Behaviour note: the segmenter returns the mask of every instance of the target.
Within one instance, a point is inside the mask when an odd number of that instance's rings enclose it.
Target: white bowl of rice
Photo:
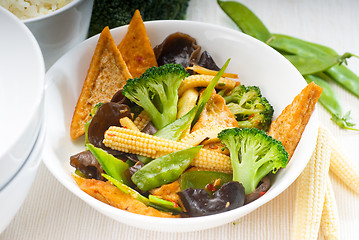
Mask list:
[[[86,39],[92,11],[93,4],[93,0],[1,0],[0,5],[14,14],[25,23],[25,24],[32,32],[39,44],[44,57],[46,69],[50,68],[53,63],[67,51],[79,43]]]

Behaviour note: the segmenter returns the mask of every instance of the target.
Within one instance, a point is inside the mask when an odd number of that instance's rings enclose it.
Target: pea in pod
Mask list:
[[[180,178],[180,187],[181,191],[189,188],[196,189],[202,189],[206,190],[209,194],[213,194],[214,190],[218,190],[222,185],[228,182],[232,181],[233,177],[231,174],[209,171],[189,171],[187,172],[182,174]],[[208,186],[211,184],[214,188],[210,189],[209,190]],[[219,179],[218,185],[214,186],[216,181],[218,181]]]
[[[180,176],[199,152],[202,146],[197,146],[190,148],[171,153],[158,158],[153,160],[140,169],[134,174],[132,175],[131,180],[135,183],[138,188],[144,192],[154,188],[159,187],[163,185],[174,181],[180,177]]]
[[[222,9],[237,25],[243,32],[261,41],[266,42],[271,38],[271,34],[264,24],[262,22],[254,13],[241,3],[233,1],[222,1],[218,0],[217,2]]]
[[[127,194],[128,194],[135,199],[145,204],[145,205],[153,207],[162,211],[171,211],[177,213],[183,212],[182,211],[182,209],[174,203],[173,202],[162,199],[157,198],[156,196],[150,195],[149,194],[149,198],[147,198],[142,195],[135,190],[106,174],[102,174],[103,178],[104,177],[122,191]]]
[[[125,175],[125,171],[129,168],[129,165],[121,160],[108,153],[102,149],[96,147],[91,144],[86,144],[87,147],[98,161],[106,173],[115,179],[127,185],[129,185],[129,181]]]
[[[357,97],[359,98],[359,76],[358,76],[345,66],[343,64],[339,65],[339,64],[332,67],[325,71],[326,74],[333,80],[339,84]]]
[[[327,81],[320,77],[315,75],[309,75],[305,76],[305,78],[308,83],[309,83],[313,81],[318,85],[323,88],[323,91],[319,99],[319,101],[326,110],[332,115],[332,119],[336,124],[342,128],[346,129],[359,131],[359,130],[351,127],[355,125],[353,123],[349,122],[350,117],[349,116],[349,112],[345,114],[343,114],[343,112],[336,95],[333,89]]]
[[[266,43],[275,49],[287,58],[301,73],[306,79],[317,78],[311,74],[322,74],[324,73],[352,93],[357,96],[359,92],[359,77],[344,66],[341,66],[342,63],[346,63],[346,59],[352,56],[356,56],[350,53],[339,56],[336,51],[328,47],[318,44],[309,42],[288,36],[279,34],[271,34],[258,17],[242,4],[235,2],[228,3],[218,0],[219,5],[243,32],[256,38]],[[322,96],[328,90],[327,97],[320,98],[320,103],[331,113],[333,121],[340,127],[345,129],[356,130],[351,126],[355,125],[349,122],[349,112],[343,115],[338,99],[333,94],[331,87],[327,84],[331,90],[327,87],[323,89]],[[256,17],[246,18],[247,15]],[[246,28],[247,24],[251,28]],[[261,36],[270,36],[269,38]]]

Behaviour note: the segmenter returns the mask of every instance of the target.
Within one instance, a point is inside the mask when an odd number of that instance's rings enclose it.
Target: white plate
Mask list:
[[[69,156],[84,150],[84,138],[72,142],[69,133],[69,129],[73,112],[97,42],[98,35],[80,44],[64,56],[50,69],[46,76],[47,82],[45,107],[46,111],[47,137],[44,153],[44,161],[47,167],[62,184],[77,196],[102,213],[120,222],[144,229],[175,232],[192,231],[215,227],[235,220],[245,215],[274,198],[286,189],[298,176],[306,165],[314,149],[316,140],[318,124],[317,111],[313,113],[296,151],[286,169],[279,171],[269,191],[259,199],[238,209],[211,216],[181,219],[166,219],[139,215],[120,210],[105,204],[93,198],[81,191],[70,175],[74,170],[69,163]],[[155,21],[146,23],[147,32],[153,46],[162,42],[166,36],[177,31],[186,33],[197,39],[198,44],[212,55],[217,64],[221,66],[227,59],[232,58],[227,72],[238,73],[241,83],[248,85],[256,85],[260,87],[263,94],[275,108],[275,118],[281,112],[306,85],[305,81],[297,70],[281,55],[263,43],[253,38],[239,32],[218,26],[203,23],[187,21]],[[128,27],[120,27],[110,31],[118,44],[126,32]]]

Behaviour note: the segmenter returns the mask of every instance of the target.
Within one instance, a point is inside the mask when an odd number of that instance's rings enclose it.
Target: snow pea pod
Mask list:
[[[222,185],[228,182],[232,181],[233,177],[231,174],[221,173],[222,172],[204,171],[189,171],[187,172],[182,174],[180,178],[180,189],[183,190],[190,188],[195,189],[203,189],[207,191],[208,193],[212,195],[214,191],[219,189]],[[219,178],[219,181],[216,185],[216,182]]]
[[[125,175],[125,171],[129,168],[129,165],[121,160],[108,153],[102,149],[96,147],[91,144],[86,144],[86,146],[91,152],[98,161],[106,173],[115,179],[127,185],[129,185],[129,181]]]
[[[285,57],[293,64],[302,75],[314,74],[320,72],[327,70],[338,63],[339,61],[335,58],[328,56],[323,56],[319,58],[308,56],[295,55],[281,54]]]
[[[337,97],[333,89],[327,81],[323,79],[326,76],[311,75],[307,75],[303,77],[305,78],[305,80],[309,83],[313,81],[318,85],[323,88],[323,91],[319,99],[319,101],[322,105],[332,116],[331,120],[335,122],[338,126],[344,129],[354,130],[359,131],[359,129],[351,128],[356,124],[354,124],[349,121],[350,119],[349,112],[345,114],[344,115],[341,106]]]
[[[150,195],[149,194],[149,198],[147,198],[143,196],[138,192],[130,187],[124,184],[112,177],[106,174],[101,175],[105,178],[126,194],[128,194],[135,199],[145,204],[145,205],[153,207],[162,211],[170,211],[175,213],[179,213],[183,210],[176,204],[172,202],[162,199],[157,198],[156,196]]]
[[[332,67],[325,71],[326,74],[333,80],[339,84],[344,88],[359,98],[359,76],[358,76],[353,72],[345,66],[341,64],[340,66],[339,64]]]
[[[222,1],[218,0],[217,2],[222,9],[235,23],[243,32],[263,42],[265,42],[272,37],[269,31],[259,18],[251,11],[247,7],[242,4],[238,2],[232,1]]]
[[[182,173],[189,165],[198,153],[203,146],[196,146],[190,148],[171,153],[158,158],[153,160],[140,169],[132,175],[131,179],[136,185],[140,189],[145,192],[149,190],[163,185],[164,184],[172,182],[179,178]]]
[[[305,56],[314,56],[318,57],[325,56],[331,56],[336,58],[340,57],[336,51],[331,48],[318,44],[310,42],[304,40],[289,36],[281,34],[272,34],[272,38],[267,41],[267,44],[277,50],[280,50],[292,54],[300,55]]]

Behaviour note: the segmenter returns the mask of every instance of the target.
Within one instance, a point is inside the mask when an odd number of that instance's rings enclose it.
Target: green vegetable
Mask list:
[[[339,84],[344,88],[359,98],[359,76],[358,76],[345,66],[342,64],[340,65],[336,65],[332,67],[325,71],[325,72],[332,80],[337,82]]]
[[[237,128],[232,128],[224,130],[218,134],[218,137],[221,141],[229,149],[233,173],[233,181],[237,181],[243,184],[246,194],[252,193],[256,188],[261,179],[269,173],[275,173],[280,168],[285,168],[288,161],[288,154],[280,141],[274,139],[263,131],[255,128],[245,128],[241,129]]]
[[[138,78],[132,79],[128,79],[126,84],[123,89],[123,95],[143,108],[149,115],[153,123],[157,129],[161,129],[168,124],[176,120],[178,96],[178,89],[183,79],[188,76],[187,72],[180,64],[167,64],[160,67],[152,67],[148,69]]]
[[[324,71],[338,63],[338,62],[339,61],[334,58],[329,56],[325,57],[317,58],[309,56],[293,55],[281,54],[290,61],[297,69],[302,75],[313,74]]]
[[[341,56],[338,55],[336,51],[328,47],[318,44],[309,42],[288,36],[279,34],[271,34],[261,21],[244,5],[237,2],[231,2],[229,3],[218,0],[219,5],[243,32],[256,38],[266,43],[275,49],[287,58],[301,73],[305,77],[310,74],[321,75],[326,74],[339,84],[358,97],[359,91],[359,77],[352,72],[347,68],[340,64],[346,63],[346,59],[352,56],[359,57],[350,53],[346,53]],[[352,128],[353,124],[348,121],[350,112],[344,115],[340,114],[336,111],[330,111],[328,106],[332,106],[334,101],[339,104],[337,98],[322,97],[320,102],[332,115],[332,120],[340,127],[345,129],[356,130]],[[250,24],[250,28],[242,27]],[[332,96],[332,91],[326,94]],[[245,16],[254,16],[248,18]]]
[[[256,15],[245,6],[239,2],[229,1],[222,1],[218,0],[217,2],[222,9],[237,25],[243,32],[247,34],[264,42],[268,41],[271,37],[271,34],[264,24],[260,20]]]
[[[95,0],[94,2],[90,25],[89,32],[89,36],[92,36],[102,31],[104,27],[108,26],[112,28],[124,25],[129,24],[136,9],[138,8],[144,21],[156,20],[179,19],[184,19],[188,5],[189,0],[130,0],[132,1],[124,0]]]
[[[149,200],[151,204],[150,205],[156,208],[160,207],[168,211],[169,210],[180,213],[181,212],[182,212],[181,206],[180,208],[176,203],[159,198],[153,195],[149,195]]]
[[[210,98],[216,85],[221,77],[225,71],[230,61],[230,59],[228,59],[220,70],[216,75],[211,81],[202,94],[197,104],[198,108],[196,114],[192,123],[192,126],[196,123],[198,119],[206,104]]]
[[[127,185],[129,185],[129,181],[125,175],[125,171],[129,168],[129,165],[126,163],[103,150],[103,149],[95,147],[91,144],[86,144],[87,147],[98,161],[106,173],[115,179]]]
[[[138,188],[145,192],[149,190],[163,185],[174,181],[179,178],[179,177],[188,166],[198,153],[202,146],[196,146],[191,148],[190,148],[171,153],[155,159],[141,168],[134,174],[132,175],[131,180],[135,183]]]
[[[302,75],[317,73],[324,71],[328,69],[333,66],[343,62],[347,58],[352,56],[351,54],[347,53],[342,56],[340,56],[332,49],[328,47],[285,35],[279,34],[272,34],[272,38],[267,41],[267,44],[282,53],[286,53],[288,54],[283,54],[299,71]]]
[[[230,174],[223,173],[219,172],[207,171],[188,171],[190,172],[183,173],[180,178],[180,189],[183,190],[190,188],[195,189],[205,189],[209,194],[213,195],[214,191],[210,191],[208,187],[210,183],[211,184],[214,184],[216,180],[220,179],[220,181],[218,185],[213,188],[213,190],[217,190],[224,184],[228,182],[232,181],[233,176]]]
[[[323,91],[319,99],[319,101],[322,105],[332,116],[332,121],[333,121],[339,126],[344,129],[355,130],[359,131],[359,129],[351,128],[356,124],[354,124],[349,121],[350,119],[349,112],[345,114],[343,114],[343,112],[333,88],[329,85],[330,84],[319,76],[324,76],[322,75],[307,75],[306,77],[305,75],[305,80],[309,83],[313,81],[318,85],[323,88]]]
[[[182,135],[183,131],[189,127],[193,120],[197,111],[197,107],[193,107],[189,112],[180,118],[169,124],[163,128],[157,131],[154,135],[163,138],[175,141],[178,141]]]
[[[102,174],[103,178],[104,177],[112,183],[122,191],[127,194],[129,194],[135,199],[147,205],[149,205],[149,200],[133,189],[128,186],[124,184],[120,181],[106,174]]]
[[[257,128],[262,130],[267,131],[271,123],[272,118],[274,110],[266,98],[262,96],[259,87],[255,86],[250,86],[238,85],[232,90],[230,95],[224,97],[225,100],[228,107],[234,114],[238,122],[240,128]],[[219,93],[223,95],[223,91]]]
[[[122,191],[127,194],[128,194],[135,199],[145,204],[145,205],[153,207],[162,211],[171,211],[175,213],[183,212],[181,211],[183,210],[174,203],[173,202],[162,199],[160,199],[152,195],[149,195],[149,198],[147,198],[142,195],[135,190],[112,177],[106,174],[102,174],[102,176],[112,183]]]

